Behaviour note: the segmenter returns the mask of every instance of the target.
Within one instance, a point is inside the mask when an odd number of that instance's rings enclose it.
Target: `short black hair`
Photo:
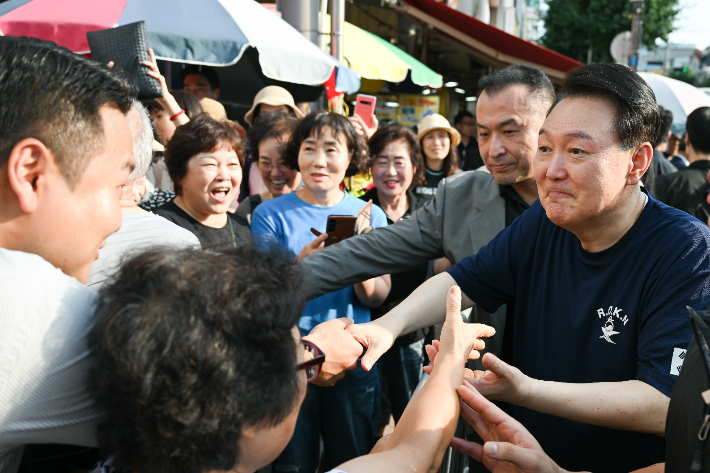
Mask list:
[[[561,93],[556,102],[555,106],[565,99],[575,97],[598,98],[609,100],[616,110],[616,115],[614,121],[614,130],[622,150],[627,150],[646,142],[653,144],[658,136],[661,123],[661,116],[653,90],[638,74],[624,65],[607,63],[580,66],[572,70],[567,74]]]
[[[124,115],[130,108],[136,91],[120,76],[106,67],[49,42],[23,37],[0,36],[0,135],[0,167],[5,165],[14,146],[23,139],[34,138],[42,142],[54,155],[70,189],[74,188],[91,158],[102,152],[105,138],[100,109],[105,106],[120,110]]]
[[[668,137],[671,130],[673,119],[674,117],[672,111],[668,110],[663,107],[659,105],[658,107],[661,115],[661,124],[658,136],[654,144],[654,148],[658,146],[664,142]]]
[[[455,115],[454,120],[454,125],[456,125],[462,122],[464,118],[469,118],[473,119],[474,117],[472,113],[466,110],[462,110]]]
[[[689,143],[695,151],[704,154],[710,154],[710,107],[701,107],[695,110],[688,115],[686,123],[686,131]]]
[[[288,143],[286,149],[285,161],[291,169],[300,170],[298,164],[298,157],[302,142],[312,136],[318,138],[324,129],[330,129],[336,140],[344,139],[348,150],[351,154],[351,160],[344,176],[349,177],[366,171],[368,158],[367,153],[367,145],[363,138],[357,133],[350,120],[339,114],[331,112],[317,111],[309,114],[301,120]]]
[[[231,470],[239,460],[238,442],[243,427],[264,424],[275,427],[295,409],[303,387],[296,371],[297,347],[292,332],[305,306],[305,294],[302,279],[287,255],[275,248],[270,252],[258,252],[252,244],[235,249],[206,250],[165,248],[148,250],[126,261],[110,284],[103,287],[99,295],[95,324],[89,340],[95,347],[95,365],[90,376],[90,390],[105,414],[97,432],[98,444],[122,471],[190,473]]]
[[[284,153],[286,144],[292,135],[299,122],[299,120],[285,113],[271,113],[256,118],[248,132],[248,141],[251,148],[251,154],[250,159],[254,162],[258,162],[259,158],[259,144],[263,141],[272,138],[279,140],[283,137],[287,136],[284,146]]]
[[[187,173],[189,160],[197,154],[212,151],[224,143],[235,151],[241,166],[244,166],[244,155],[243,144],[236,125],[228,120],[219,121],[205,114],[200,114],[195,117],[185,124],[177,127],[171,139],[165,149],[165,161],[168,172],[173,182],[175,193],[179,195],[182,193],[181,180]]]
[[[478,81],[479,95],[485,91],[488,96],[492,97],[510,86],[517,85],[522,85],[527,86],[531,94],[531,98],[535,98],[543,103],[543,105],[551,106],[555,101],[556,96],[554,87],[549,79],[541,70],[527,65],[515,64],[496,71],[489,75],[482,78]]]
[[[371,169],[376,158],[389,143],[401,140],[406,143],[412,165],[416,168],[410,188],[414,188],[425,184],[425,166],[419,143],[411,129],[399,124],[391,124],[377,129],[368,142],[369,152],[368,168]]]
[[[216,71],[213,67],[202,65],[186,65],[181,69],[180,74],[183,81],[188,75],[197,74],[201,75],[206,78],[210,85],[213,90],[220,88],[220,82],[219,77]]]

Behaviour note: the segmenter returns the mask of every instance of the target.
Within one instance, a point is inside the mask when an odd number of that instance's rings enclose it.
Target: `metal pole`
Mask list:
[[[331,5],[331,55],[342,62],[343,58],[343,48],[345,5],[345,0],[331,0],[330,7]]]
[[[640,46],[642,42],[642,20],[644,5],[644,0],[629,0],[633,3],[632,22],[631,55],[629,62],[629,66],[634,70],[636,70],[638,65],[639,53]]]
[[[277,10],[281,13],[284,20],[299,31],[313,43],[318,44],[318,18],[319,0],[277,0]]]

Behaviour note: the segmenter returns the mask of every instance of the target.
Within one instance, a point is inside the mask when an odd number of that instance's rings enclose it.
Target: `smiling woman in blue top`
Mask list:
[[[298,126],[287,146],[285,164],[301,172],[304,187],[293,192],[266,201],[257,207],[252,216],[251,230],[258,244],[267,245],[270,239],[289,250],[294,257],[313,251],[324,242],[328,215],[357,216],[366,203],[339,189],[343,178],[361,172],[366,164],[366,147],[347,118],[333,113],[315,112],[304,118]],[[318,468],[321,434],[324,442],[326,467],[332,468],[351,459],[368,453],[373,446],[379,399],[379,384],[376,370],[366,371],[357,366],[333,387],[309,386],[307,395],[301,410],[293,439],[273,466],[278,471],[314,471]],[[390,277],[386,275],[365,281],[313,300],[307,304],[298,324],[301,334],[306,335],[319,323],[336,318],[347,317],[358,323],[370,322],[370,307],[377,307],[384,301],[390,291]],[[379,207],[372,206],[372,228],[386,226],[386,216]],[[311,227],[324,234],[318,238],[311,231]]]
[[[436,323],[444,319],[443,299],[452,284],[458,284],[471,301],[491,312],[504,303],[515,302],[515,342],[512,367],[489,353],[482,360],[486,370],[468,378],[483,396],[516,404],[515,416],[538,440],[543,449],[562,468],[578,471],[632,471],[664,460],[664,430],[669,401],[691,334],[686,306],[699,310],[710,304],[710,232],[705,224],[652,198],[639,183],[651,162],[654,141],[661,123],[653,91],[637,74],[622,65],[602,64],[579,67],[568,74],[561,94],[541,128],[534,170],[540,200],[476,254],[426,282],[396,308],[374,322],[348,328],[369,346],[362,365],[369,366],[388,348],[399,334]]]

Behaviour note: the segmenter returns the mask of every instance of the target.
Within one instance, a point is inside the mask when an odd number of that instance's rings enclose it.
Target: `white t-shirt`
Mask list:
[[[0,472],[14,473],[19,465],[24,445],[35,443],[59,443],[90,446],[96,446],[95,430],[100,412],[87,390],[87,377],[91,364],[92,352],[87,341],[89,333],[93,326],[96,294],[72,277],[66,275],[39,256],[0,248]]]
[[[177,248],[201,248],[198,238],[191,232],[171,222],[164,218],[149,212],[137,212],[123,215],[123,223],[121,229],[107,238],[105,246],[99,250],[99,257],[91,266],[87,286],[98,291],[101,286],[116,272],[124,259],[150,247],[157,246],[169,246]]]

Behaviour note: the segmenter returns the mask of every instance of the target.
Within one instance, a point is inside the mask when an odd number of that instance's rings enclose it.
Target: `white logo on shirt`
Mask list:
[[[602,335],[598,338],[604,339],[609,343],[616,344],[611,338],[612,336],[621,333],[614,330],[614,318],[618,319],[625,326],[628,321],[628,317],[625,314],[622,318],[621,314],[622,310],[617,307],[610,306],[606,312],[601,308],[597,310],[598,317],[600,318],[607,317],[606,321],[602,327]]]
[[[683,363],[686,356],[687,350],[679,348],[673,348],[673,354],[670,371],[670,374],[677,376],[681,373]]]

